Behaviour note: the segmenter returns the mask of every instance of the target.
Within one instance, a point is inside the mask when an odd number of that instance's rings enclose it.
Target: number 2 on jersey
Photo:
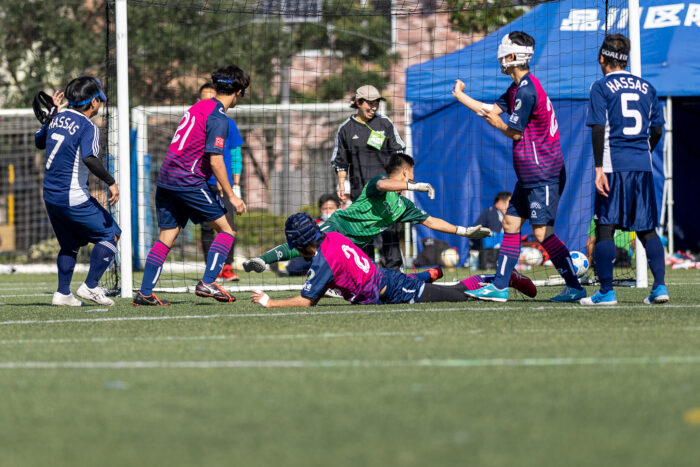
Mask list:
[[[360,257],[354,249],[348,245],[342,245],[341,248],[346,258],[349,259],[353,256],[354,261],[358,268],[364,272],[365,274],[369,272],[370,268],[370,264],[368,260]]]
[[[641,132],[643,119],[640,111],[634,108],[630,108],[630,102],[635,102],[640,100],[640,96],[635,93],[623,93],[620,95],[622,110],[622,115],[626,118],[633,118],[635,122],[633,126],[623,128],[623,134],[631,136],[633,135],[637,135]]]
[[[53,133],[50,138],[57,142],[51,152],[47,160],[46,165],[46,171],[51,167],[52,162],[60,148],[61,145],[65,139],[64,135]]]
[[[190,114],[188,110],[184,115],[182,120],[180,124],[177,128],[174,136],[170,144],[174,144],[180,140],[180,144],[178,146],[178,150],[181,151],[182,150],[189,135],[195,123],[196,118],[193,115],[191,118],[191,123],[190,120]],[[186,127],[190,123],[187,129],[182,137],[181,136],[180,131]]]
[[[555,113],[552,106],[551,100],[547,96],[546,107],[547,111],[551,111],[550,125],[550,129],[549,132],[551,137],[554,137],[558,129],[558,123],[556,119]]]

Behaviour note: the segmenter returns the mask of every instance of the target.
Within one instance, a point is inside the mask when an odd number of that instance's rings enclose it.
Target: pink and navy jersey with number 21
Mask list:
[[[156,184],[160,187],[173,190],[188,191],[197,190],[203,187],[212,173],[208,154],[223,154],[225,144],[228,134],[228,121],[222,104],[216,98],[197,102],[184,115],[174,135],[165,158],[160,168]]]
[[[334,232],[326,232],[326,236],[314,257],[301,293],[302,296],[313,300],[321,297],[327,289],[334,289],[340,292],[344,299],[356,304],[379,304],[381,276],[376,267],[369,259],[365,253],[342,234]]]
[[[506,124],[510,127],[523,133],[522,139],[513,143],[513,164],[520,185],[525,188],[533,188],[559,182],[564,166],[564,162],[559,139],[558,125],[551,102],[546,94],[539,81],[533,74],[527,73],[518,84],[513,83],[508,90],[495,102],[502,110],[511,115]]]

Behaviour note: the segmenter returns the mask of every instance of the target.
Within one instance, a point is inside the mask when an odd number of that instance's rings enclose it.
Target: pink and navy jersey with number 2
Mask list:
[[[212,173],[208,154],[223,154],[225,144],[228,134],[228,121],[222,104],[216,98],[197,102],[184,115],[174,135],[165,158],[160,168],[156,184],[160,187],[173,190],[186,191],[198,190],[204,186]]]
[[[514,168],[520,185],[525,188],[532,188],[559,182],[563,174],[564,162],[559,139],[558,125],[551,102],[546,94],[539,81],[533,74],[527,73],[518,84],[513,83],[508,89],[495,103],[511,116],[506,123],[509,127],[522,132],[522,139],[513,143],[513,158]]]
[[[381,276],[378,269],[369,259],[365,253],[342,234],[335,232],[327,232],[325,237],[313,259],[304,285],[301,292],[302,296],[313,300],[321,297],[327,289],[334,289],[340,292],[343,298],[353,303],[360,304],[380,304],[380,288]]]

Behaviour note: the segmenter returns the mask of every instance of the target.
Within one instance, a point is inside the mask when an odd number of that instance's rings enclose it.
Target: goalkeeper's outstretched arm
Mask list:
[[[431,200],[435,198],[435,192],[431,184],[418,182],[411,180],[406,181],[387,179],[377,181],[376,186],[377,190],[384,192],[400,192],[406,190],[413,191],[426,192]]]
[[[480,225],[470,227],[456,226],[442,219],[430,216],[421,223],[421,224],[433,230],[450,234],[454,234],[472,239],[481,239],[491,235],[491,230]]]

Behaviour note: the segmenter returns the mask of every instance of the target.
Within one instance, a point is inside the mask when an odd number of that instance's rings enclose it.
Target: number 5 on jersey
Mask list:
[[[633,118],[635,122],[633,127],[629,127],[625,126],[623,129],[623,134],[631,136],[641,133],[643,120],[640,111],[634,108],[630,108],[630,102],[635,102],[640,100],[640,96],[635,93],[622,93],[620,96],[621,100],[622,112],[623,117],[628,118]]]

